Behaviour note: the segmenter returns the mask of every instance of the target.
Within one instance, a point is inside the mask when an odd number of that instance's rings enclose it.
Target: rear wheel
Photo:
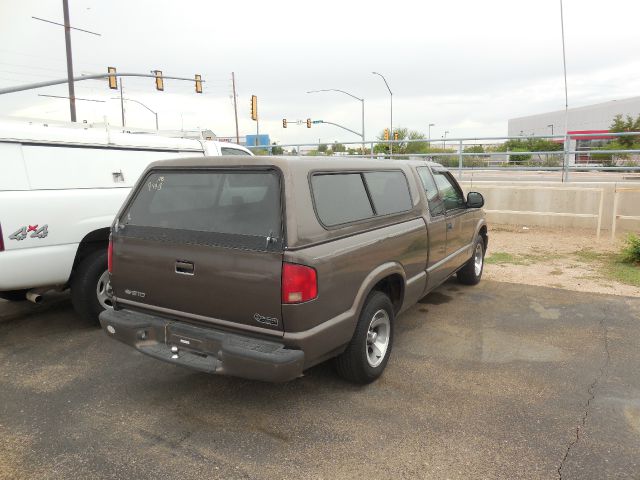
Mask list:
[[[483,270],[485,250],[484,247],[485,245],[482,236],[478,235],[474,243],[472,258],[464,265],[464,267],[457,272],[458,281],[463,284],[470,285],[475,285],[480,282]]]
[[[382,292],[374,291],[369,296],[363,308],[353,337],[346,349],[336,360],[339,375],[352,382],[362,384],[370,383],[379,377],[385,369],[391,352],[393,337],[394,311],[390,299]]]
[[[82,261],[76,270],[71,285],[71,296],[73,305],[77,313],[82,316],[85,320],[99,326],[99,314],[106,309],[112,308],[112,294],[107,267],[107,251],[99,251],[90,255]]]

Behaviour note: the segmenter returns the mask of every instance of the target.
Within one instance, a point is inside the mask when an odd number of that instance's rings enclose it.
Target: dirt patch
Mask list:
[[[621,241],[612,243],[608,238],[596,239],[593,231],[573,230],[551,230],[538,227],[506,226],[494,226],[489,233],[489,245],[484,274],[486,278],[499,281],[566,289],[577,291],[640,297],[640,286],[635,279],[635,275],[628,275],[635,267],[617,264],[615,258],[621,247]]]

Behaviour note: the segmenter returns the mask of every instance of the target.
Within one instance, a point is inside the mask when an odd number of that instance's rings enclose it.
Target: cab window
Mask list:
[[[443,200],[444,208],[448,211],[465,208],[466,203],[462,192],[455,181],[451,177],[451,173],[439,171],[433,171],[434,178]]]
[[[417,169],[426,194],[429,210],[432,217],[443,215],[445,212],[444,203],[430,171],[428,167],[419,167]]]

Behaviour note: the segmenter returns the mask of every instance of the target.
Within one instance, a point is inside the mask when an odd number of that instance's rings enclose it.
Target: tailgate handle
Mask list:
[[[193,262],[177,260],[175,264],[175,272],[179,274],[188,275],[194,275],[194,266]]]

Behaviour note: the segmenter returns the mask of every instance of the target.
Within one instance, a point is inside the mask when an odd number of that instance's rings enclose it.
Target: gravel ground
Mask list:
[[[538,227],[508,226],[495,226],[490,228],[488,259],[484,272],[485,278],[504,282],[552,287],[576,291],[640,297],[640,287],[619,282],[611,279],[603,273],[603,262],[601,257],[619,252],[622,243],[620,239],[613,244],[605,234],[597,241],[593,231],[571,230],[551,230]]]

